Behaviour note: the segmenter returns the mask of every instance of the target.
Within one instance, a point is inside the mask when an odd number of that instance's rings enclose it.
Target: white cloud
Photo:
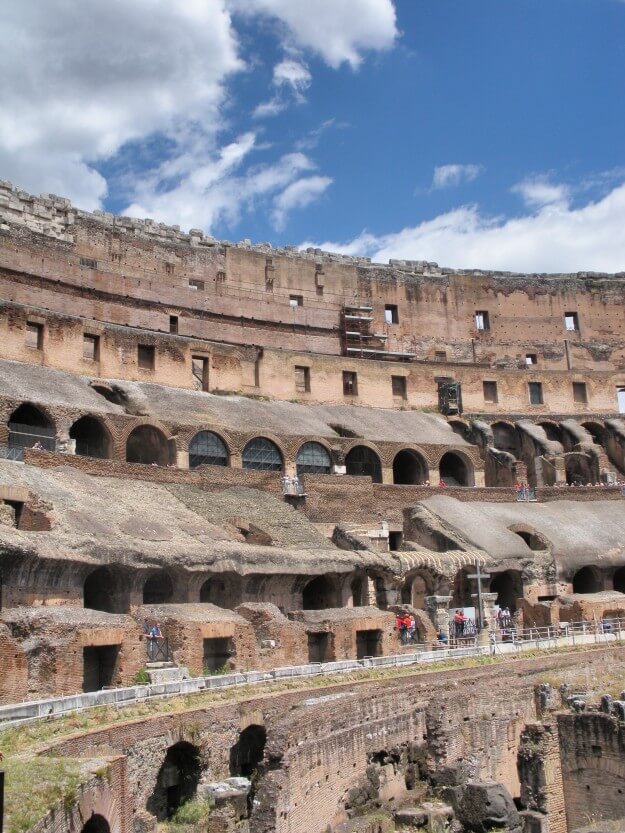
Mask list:
[[[514,218],[493,218],[482,214],[476,206],[465,206],[398,232],[379,236],[366,232],[346,243],[303,243],[303,247],[318,245],[327,250],[370,256],[377,262],[387,262],[390,258],[435,261],[444,266],[463,268],[496,269],[533,272],[625,271],[625,184],[621,184],[599,200],[574,208],[562,202],[554,202],[526,215]]]
[[[570,195],[570,191],[569,187],[563,184],[558,184],[550,183],[545,177],[527,178],[512,188],[512,192],[519,194],[527,206],[531,208],[539,208],[550,205],[559,204],[566,205],[569,201]]]
[[[262,14],[278,20],[285,26],[290,37],[297,46],[317,52],[331,67],[336,68],[345,62],[355,68],[362,62],[364,52],[384,50],[392,46],[397,36],[395,7],[392,0],[305,0],[229,0],[229,7],[237,11],[249,14]]]
[[[294,209],[306,207],[319,198],[333,182],[331,178],[323,176],[311,176],[297,180],[286,187],[276,198],[274,202],[273,219],[275,227],[279,230],[284,227],[288,213]]]
[[[463,183],[473,181],[478,177],[482,170],[481,165],[471,164],[449,164],[435,167],[433,177],[431,189],[441,189],[459,185]]]
[[[125,143],[160,132],[175,138],[189,121],[190,117],[212,136],[227,77],[244,66],[237,56],[237,41],[224,0],[189,0],[182,4],[165,0],[109,0],[105,3],[69,3],[64,0],[6,0],[3,4],[3,20],[0,41],[0,71],[3,81],[2,118],[0,122],[0,172],[31,191],[53,191],[72,198],[83,208],[96,208],[106,190],[106,181],[89,166],[91,160],[109,158]]]
[[[311,84],[312,76],[307,66],[299,60],[285,58],[274,67],[272,84],[276,91],[275,95],[269,100],[261,103],[254,109],[253,114],[255,118],[273,117],[288,108],[289,98],[300,104],[305,101],[304,93]]]
[[[174,186],[164,189],[162,183],[168,179],[168,166],[164,166],[152,177],[144,181],[138,189],[133,202],[122,213],[139,217],[155,217],[165,222],[190,227],[209,229],[218,221],[235,223],[244,209],[251,209],[260,200],[271,200],[304,173],[313,169],[314,165],[308,157],[301,153],[286,154],[273,163],[255,166],[240,170],[256,146],[256,136],[249,132],[199,165],[192,164]],[[195,163],[196,155],[191,153],[189,161]],[[284,214],[290,208],[287,204],[284,208]]]

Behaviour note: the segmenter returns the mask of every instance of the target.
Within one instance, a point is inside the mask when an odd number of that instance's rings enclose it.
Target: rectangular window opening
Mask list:
[[[207,357],[197,356],[192,356],[192,374],[199,384],[198,386],[202,391],[207,392],[209,389],[209,361]]]
[[[579,327],[578,312],[565,312],[564,321],[565,319],[565,329],[568,331],[578,331]]]
[[[170,334],[178,334],[178,325],[179,321],[178,316],[170,315],[169,318],[169,330]]]
[[[331,634],[328,632],[322,632],[318,633],[308,633],[308,657],[310,663],[333,661],[333,656]]]
[[[493,381],[483,381],[483,389],[484,401],[487,403],[498,403],[498,395],[497,382]]]
[[[346,396],[356,396],[358,393],[357,373],[352,371],[343,371],[343,394]]]
[[[435,360],[438,362],[444,362],[447,360],[447,356],[446,351],[435,351]]]
[[[195,279],[189,279],[188,285],[190,289],[194,290],[203,291],[205,287],[205,283],[203,280]]]
[[[300,393],[310,392],[310,368],[305,366],[295,366],[295,387],[297,392]]]
[[[230,637],[222,637],[220,638],[207,638],[203,640],[203,668],[205,674],[228,669],[231,658],[235,655],[234,640]]]
[[[398,324],[399,322],[398,309],[397,305],[392,305],[388,304],[390,305],[385,305],[385,323],[390,324]]]
[[[528,385],[530,405],[540,405],[544,404],[543,395],[543,388],[542,383],[538,382],[529,382]]]
[[[580,382],[572,382],[573,392],[573,399],[575,403],[580,404],[587,404],[588,400],[587,389],[586,383]]]
[[[374,657],[382,655],[382,630],[363,630],[356,633],[356,637],[357,659],[363,659],[366,657]]]
[[[25,341],[26,346],[38,350],[43,350],[44,325],[32,322],[27,322],[26,326]]]
[[[526,354],[525,359],[525,364],[528,366],[536,365],[537,363],[537,354],[529,353],[531,354]]]
[[[478,331],[486,331],[490,330],[489,311],[479,310],[475,314],[475,326]]]
[[[299,307],[303,306],[303,295],[293,295],[293,294],[289,296],[289,305],[292,307]]]
[[[95,259],[84,257],[80,257],[80,266],[89,268],[93,269],[97,269],[97,260]]]
[[[392,386],[392,395],[403,399],[407,399],[407,382],[406,377],[402,376],[391,376]]]
[[[138,351],[137,356],[139,368],[147,370],[153,370],[155,365],[155,347],[151,345],[138,345]]]
[[[99,361],[100,355],[100,336],[85,333],[83,336],[83,359],[91,361]]]
[[[175,266],[173,263],[167,262],[165,265],[165,270],[167,275],[172,275],[174,274]]]

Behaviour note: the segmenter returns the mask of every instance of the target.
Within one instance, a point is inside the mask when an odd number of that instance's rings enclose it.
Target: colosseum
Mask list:
[[[4,756],[4,798],[0,775],[0,827],[11,833],[389,833],[393,831],[549,833],[625,830],[625,496],[625,274],[534,275],[451,269],[423,261],[376,262],[322,251],[225,242],[147,220],[80,211],[56,195],[36,197],[0,182],[0,751]]]

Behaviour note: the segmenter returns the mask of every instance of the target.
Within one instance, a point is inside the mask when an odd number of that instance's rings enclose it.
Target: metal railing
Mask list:
[[[207,691],[261,685],[282,680],[348,673],[377,668],[399,668],[501,654],[521,655],[524,651],[543,650],[597,644],[612,644],[625,640],[625,618],[613,618],[590,622],[577,622],[518,630],[510,642],[496,637],[486,644],[478,644],[477,639],[471,644],[453,648],[440,641],[416,644],[415,650],[399,654],[277,668],[269,671],[249,671],[180,680],[62,696],[45,700],[29,701],[0,707],[0,728],[83,711],[100,706],[113,705],[117,707],[145,702],[150,699],[201,693]],[[491,630],[491,636],[497,632],[494,626]]]
[[[168,643],[167,639],[160,637],[148,637],[146,639],[146,650],[149,662],[169,662],[170,657]]]
[[[535,489],[531,488],[528,486],[522,486],[521,488],[515,489],[516,497],[517,502],[536,502]]]
[[[0,459],[4,459],[23,462],[24,457],[24,451],[23,447],[13,447],[4,445],[0,445]]]
[[[9,447],[30,448],[38,444],[45,450],[50,451],[56,451],[55,429],[51,428],[29,425],[13,422],[8,422],[9,436]]]

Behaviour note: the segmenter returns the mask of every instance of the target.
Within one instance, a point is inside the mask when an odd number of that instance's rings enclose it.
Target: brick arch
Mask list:
[[[57,409],[48,406],[29,399],[25,399],[23,400],[14,400],[7,413],[5,422],[8,423],[12,414],[22,406],[27,405],[31,406],[41,412],[51,424],[57,434],[58,434],[58,424],[62,421],[62,417],[60,414],[54,415]]]
[[[169,451],[169,458],[171,462],[171,449],[173,444],[177,456],[179,449],[177,443],[177,437],[173,435],[169,428],[159,421],[148,418],[140,418],[133,421],[126,425],[118,432],[116,442],[113,451],[113,459],[126,461],[126,448],[129,436],[138,428],[143,427],[151,427],[159,431],[164,435]]]
[[[352,438],[349,443],[343,446],[342,451],[345,456],[357,446],[364,446],[375,452],[382,463],[384,460],[384,456],[379,446],[372,442],[363,438]]]
[[[274,433],[270,431],[260,430],[239,435],[240,436],[237,450],[240,454],[249,441],[256,438],[264,438],[273,442],[278,448],[284,459],[285,463],[289,457],[289,451],[288,444]]]
[[[73,426],[83,418],[88,417],[99,423],[106,435],[107,435],[109,452],[108,459],[112,459],[114,457],[116,442],[117,439],[110,422],[101,414],[81,410],[78,414],[68,421],[65,427],[65,432],[68,436]]]
[[[74,807],[70,812],[70,819],[67,829],[79,833],[87,822],[94,816],[101,816],[108,824],[111,833],[121,833],[126,826],[124,823],[116,795],[113,792],[111,785],[106,778],[98,778],[95,783],[91,783],[84,788]]]
[[[420,458],[423,466],[426,480],[430,480],[430,463],[426,454],[420,447],[414,444],[405,444],[398,447],[390,454],[390,462],[386,465],[393,466],[393,482],[395,482],[395,473],[394,468],[397,457],[403,452],[412,452]]]
[[[603,754],[599,756],[591,754],[583,757],[584,764],[581,766],[577,765],[571,766],[566,766],[566,756],[563,756],[562,767],[563,771],[570,774],[579,773],[589,770],[610,774],[625,781],[625,761],[620,756],[617,758],[610,754],[610,750],[603,750],[609,754]],[[579,759],[576,759],[575,763],[579,764]]]
[[[191,441],[197,434],[205,431],[213,433],[220,437],[226,446],[229,457],[238,450],[238,443],[234,441],[231,432],[224,430],[222,426],[217,427],[206,425],[200,425],[182,429],[176,436],[177,447],[179,451],[188,452]]]

